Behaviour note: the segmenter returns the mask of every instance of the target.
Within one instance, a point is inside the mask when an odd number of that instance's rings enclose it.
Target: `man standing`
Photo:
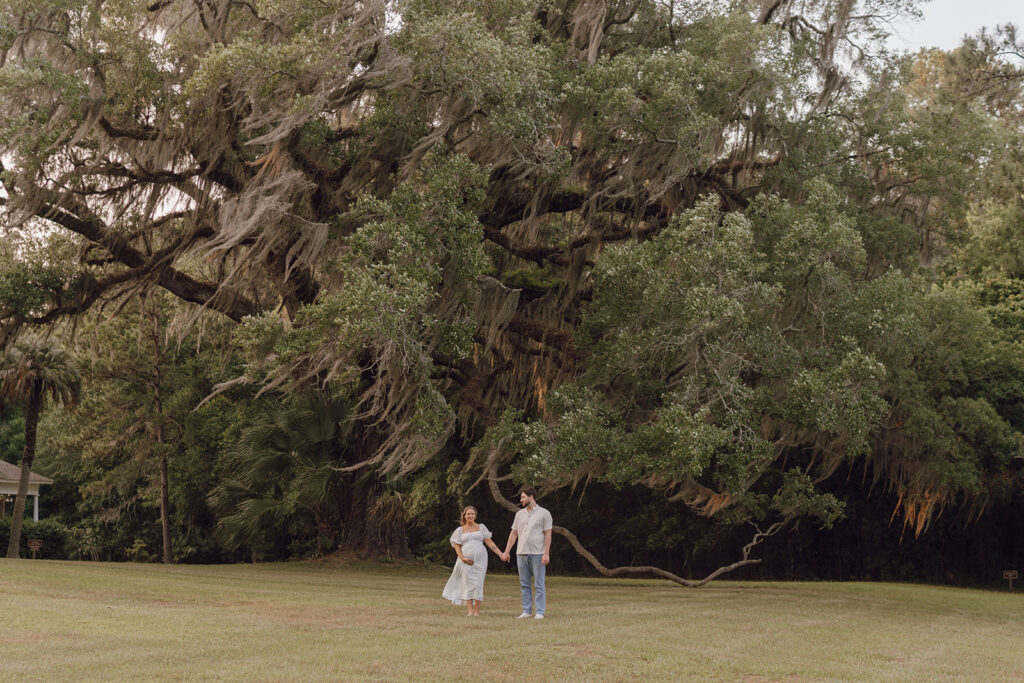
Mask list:
[[[546,566],[550,563],[549,554],[552,535],[552,518],[550,512],[536,504],[536,492],[532,487],[526,487],[521,492],[520,501],[523,508],[516,513],[506,547],[501,559],[510,562],[510,549],[518,538],[517,561],[522,597],[522,612],[518,618],[528,618],[543,619],[546,605],[545,586]],[[530,614],[535,601],[536,609]],[[533,587],[531,592],[531,578],[533,582]]]

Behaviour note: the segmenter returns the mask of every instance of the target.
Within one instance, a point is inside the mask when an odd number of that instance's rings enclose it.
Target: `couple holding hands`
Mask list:
[[[517,541],[517,561],[522,599],[522,612],[518,618],[543,619],[546,605],[545,586],[545,572],[548,564],[552,532],[552,518],[550,512],[536,504],[536,491],[528,487],[523,489],[520,496],[521,509],[516,513],[505,550],[499,550],[486,526],[477,522],[477,510],[470,505],[462,511],[461,524],[452,534],[450,541],[458,556],[452,574],[443,591],[442,597],[457,605],[467,603],[468,616],[478,616],[483,598],[483,589],[488,557],[485,545],[504,561],[511,561],[510,549]]]

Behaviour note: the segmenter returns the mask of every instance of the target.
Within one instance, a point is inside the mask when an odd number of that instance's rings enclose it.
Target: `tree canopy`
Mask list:
[[[979,510],[1020,487],[1023,356],[1017,332],[1021,327],[1021,53],[1013,28],[972,38],[952,53],[893,54],[883,40],[891,20],[917,12],[914,0],[499,0],[483,3],[418,0],[162,0],[146,3],[0,0],[0,218],[12,249],[0,257],[0,345],[35,325],[82,330],[102,319],[124,319],[130,302],[159,288],[173,297],[164,343],[200,338],[213,315],[229,328],[237,363],[211,364],[195,387],[228,402],[269,394],[307,411],[311,395],[326,406],[343,403],[346,440],[314,465],[341,492],[363,480],[368,503],[456,462],[465,472],[444,477],[467,488],[486,479],[497,496],[508,477],[556,492],[594,480],[612,488],[643,485],[700,515],[755,525],[765,535],[802,516],[829,526],[843,514],[843,501],[822,484],[842,468],[858,468],[897,497],[900,517],[918,535],[944,506],[965,504]],[[273,455],[253,448],[241,472]],[[338,521],[361,505],[325,507]],[[229,511],[227,479],[214,497]],[[280,476],[304,477],[294,462]]]

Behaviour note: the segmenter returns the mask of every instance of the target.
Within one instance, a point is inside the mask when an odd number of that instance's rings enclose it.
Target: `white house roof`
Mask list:
[[[20,478],[20,467],[2,460],[0,460],[0,483],[12,482],[17,483]],[[29,484],[52,484],[53,480],[33,472],[34,473],[30,473]]]

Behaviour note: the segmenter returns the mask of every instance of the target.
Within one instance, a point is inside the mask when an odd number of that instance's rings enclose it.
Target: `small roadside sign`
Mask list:
[[[26,542],[32,554],[32,559],[36,559],[36,553],[40,550],[43,544],[42,540],[38,539],[30,539]]]
[[[1013,580],[1018,579],[1018,570],[1003,570],[1003,576],[1004,580],[1008,580],[1010,590],[1012,590]]]

